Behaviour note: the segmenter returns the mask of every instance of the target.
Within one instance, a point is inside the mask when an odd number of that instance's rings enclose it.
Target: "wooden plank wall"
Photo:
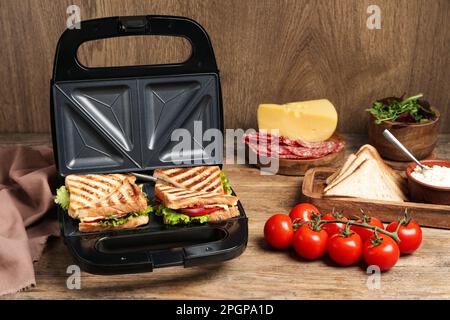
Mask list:
[[[441,131],[450,133],[450,0],[444,0],[245,0],[53,0],[0,0],[0,7],[0,132],[49,132],[49,84],[57,39],[65,27],[67,6],[74,3],[80,6],[82,19],[120,15],[164,14],[188,16],[200,22],[210,34],[221,71],[226,127],[256,127],[256,106],[262,102],[283,102],[327,97],[336,105],[340,114],[339,130],[345,132],[364,132],[366,128],[366,115],[364,110],[374,98],[395,94],[423,92],[443,113]],[[176,41],[167,42],[136,39],[117,48],[118,41],[84,46],[78,55],[86,63],[114,65],[156,62],[181,58],[188,52],[186,46]],[[368,30],[365,23],[368,17],[367,8],[371,4],[376,4],[381,8],[382,30]]]

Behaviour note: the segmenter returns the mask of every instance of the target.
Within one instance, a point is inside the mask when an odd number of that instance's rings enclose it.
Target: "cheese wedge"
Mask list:
[[[309,142],[321,142],[327,140],[332,136],[336,129],[338,121],[338,116],[335,108],[329,100],[324,99],[315,100],[300,102],[294,102],[282,105],[272,104],[259,104],[257,117],[259,130],[263,131],[278,130],[280,135],[294,140],[301,140]]]

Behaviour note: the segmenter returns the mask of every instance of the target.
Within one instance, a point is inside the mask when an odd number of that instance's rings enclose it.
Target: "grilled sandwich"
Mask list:
[[[148,223],[148,205],[146,196],[135,182],[136,178],[132,176],[120,174],[89,174],[85,175],[70,175],[66,177],[65,186],[58,191],[56,202],[69,212],[68,213],[72,218],[80,220],[79,226],[79,230],[83,232],[88,231],[95,231],[117,229],[133,228]],[[64,192],[67,193],[64,200]]]
[[[165,224],[187,224],[193,222],[216,222],[228,219],[240,215],[239,210],[237,207],[238,198],[224,191],[231,191],[228,182],[218,166],[212,167],[200,167],[177,169],[171,169],[155,170],[154,176],[160,181],[156,182],[154,194],[156,199],[160,204],[156,214],[163,216],[163,220]]]

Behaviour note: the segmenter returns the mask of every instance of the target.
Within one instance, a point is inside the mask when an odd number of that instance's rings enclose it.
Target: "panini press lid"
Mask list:
[[[176,160],[178,166],[189,166],[203,164],[222,164],[222,141],[214,141],[221,144],[210,157],[206,157],[205,148],[211,141],[203,141],[202,136],[205,131],[214,128],[223,132],[223,114],[219,75],[212,46],[206,31],[196,22],[187,18],[164,16],[136,16],[132,17],[112,17],[81,22],[80,29],[66,30],[62,35],[57,46],[52,83],[52,123],[53,141],[58,172],[63,176],[73,173],[103,173],[141,171],[173,166]],[[183,37],[189,40],[192,50],[190,58],[181,64],[144,65],[136,66],[89,68],[81,65],[77,58],[77,50],[82,43],[93,40],[134,35],[159,35]],[[192,149],[182,153],[171,151],[179,141],[171,141],[172,132],[180,127],[190,133]]]

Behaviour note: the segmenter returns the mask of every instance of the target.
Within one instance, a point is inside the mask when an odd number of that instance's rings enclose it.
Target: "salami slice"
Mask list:
[[[267,133],[257,132],[258,133],[246,134],[242,137],[244,141],[257,155],[267,157],[276,157],[284,159],[315,159],[323,157],[329,154],[341,151],[344,147],[344,143],[340,141],[329,140],[318,143],[311,143],[300,140],[294,140],[284,137],[273,135]]]
[[[268,143],[270,145],[271,141],[278,140],[278,145],[283,145],[295,147],[303,147],[313,149],[321,149],[325,147],[329,144],[330,140],[322,142],[308,142],[300,139],[294,140],[286,137],[274,135],[269,133],[261,132],[258,132],[250,134],[244,134],[244,140],[248,142]]]

